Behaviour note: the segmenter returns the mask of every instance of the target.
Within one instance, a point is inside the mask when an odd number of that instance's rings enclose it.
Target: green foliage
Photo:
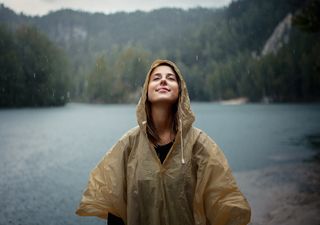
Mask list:
[[[87,94],[89,102],[105,102],[109,103],[130,102],[136,102],[140,96],[140,89],[145,79],[146,69],[150,63],[149,58],[149,53],[141,50],[140,48],[126,47],[117,54],[113,54],[108,58],[104,55],[98,56],[94,67],[88,78]]]
[[[4,26],[0,26],[0,33],[1,40],[0,45],[0,50],[1,54],[0,59],[0,107],[34,106],[61,105],[65,104],[69,97],[67,93],[70,81],[67,69],[68,70],[66,58],[61,51],[57,48],[41,33],[35,28],[27,26],[21,26],[14,32]]]
[[[320,31],[320,0],[309,0],[304,6],[295,16],[293,19],[293,23],[302,30],[315,33]]]
[[[70,61],[70,73],[73,74],[71,92],[74,99],[83,101],[115,103],[124,102],[136,102],[150,63],[157,58],[165,58],[175,61],[181,69],[187,82],[190,98],[199,101],[213,101],[241,97],[246,97],[253,102],[268,99],[279,102],[284,101],[316,101],[320,99],[319,56],[319,0],[289,0],[285,1],[269,0],[239,0],[231,2],[228,7],[219,9],[196,8],[188,10],[169,8],[159,9],[148,13],[139,11],[128,13],[121,12],[108,15],[98,13],[92,14],[68,10],[61,10],[42,17],[23,17],[24,21],[28,21],[46,33],[54,43],[65,49]],[[282,48],[271,54],[261,56],[261,51],[277,26],[288,14],[292,14],[294,26],[291,30],[287,41],[282,41]],[[20,44],[20,51],[10,50],[10,44],[3,44],[9,48],[2,58],[3,62],[10,62],[19,64],[22,56],[37,69],[36,75],[58,68],[38,66],[26,56],[36,58],[40,62],[45,62],[40,53],[30,53],[26,44]],[[16,74],[25,74],[31,87],[35,86],[33,75],[34,69],[29,70],[22,66],[13,66],[0,69],[12,70]],[[4,19],[4,21],[14,21],[19,24],[21,18],[7,12],[2,14],[14,19]],[[16,81],[11,80],[8,86],[23,83],[24,76],[15,76]],[[3,43],[7,43],[10,37],[6,37],[14,34],[7,33],[3,39]],[[33,90],[41,89],[41,93],[46,93],[41,85]],[[44,82],[50,78],[43,76]],[[34,100],[40,97],[34,94]]]

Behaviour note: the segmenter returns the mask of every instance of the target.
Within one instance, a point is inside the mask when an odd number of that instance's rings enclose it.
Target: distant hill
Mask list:
[[[113,71],[113,77],[119,79],[119,84],[123,82],[126,72],[122,67],[133,62],[135,57],[139,61],[141,68],[136,71],[138,79],[126,86],[120,87],[112,95],[127,89],[131,90],[117,101],[128,101],[141,84],[148,65],[155,58],[168,58],[177,62],[184,72],[189,86],[191,98],[195,100],[214,100],[231,98],[245,95],[255,101],[261,99],[266,95],[271,96],[277,101],[277,96],[267,91],[265,87],[256,87],[257,91],[250,94],[242,83],[249,77],[233,78],[225,74],[226,80],[223,85],[221,79],[223,71],[236,69],[236,62],[243,60],[240,64],[248,66],[252,64],[252,56],[260,55],[261,51],[279,23],[290,13],[294,14],[305,5],[305,1],[296,0],[280,1],[272,0],[268,1],[258,0],[239,0],[231,3],[228,7],[216,9],[198,8],[187,10],[172,8],[165,8],[147,12],[138,11],[130,13],[120,12],[106,15],[99,13],[90,13],[71,10],[60,10],[41,17],[33,17],[15,14],[12,10],[2,5],[0,9],[0,20],[13,28],[25,23],[31,24],[47,35],[52,41],[65,50],[70,59],[74,79],[73,98],[81,100],[110,102],[110,93],[100,99],[88,97],[90,82],[98,60],[106,65],[109,70]],[[217,86],[221,91],[214,90]],[[285,101],[286,97],[280,98]]]
[[[184,52],[184,48],[192,47],[194,52],[198,52],[199,57],[202,55],[206,56],[205,49],[206,45],[225,45],[224,55],[240,49],[248,49],[254,51],[259,51],[279,21],[283,19],[290,9],[289,7],[277,9],[278,4],[267,3],[258,0],[236,1],[227,8],[216,9],[196,8],[188,10],[184,10],[175,8],[165,8],[147,12],[138,11],[131,13],[121,12],[107,15],[99,13],[90,13],[71,10],[60,10],[41,17],[33,17],[21,15],[17,15],[11,10],[2,5],[0,10],[1,20],[12,25],[16,25],[24,23],[28,23],[32,24],[48,35],[50,39],[62,47],[71,55],[77,54],[93,56],[111,51],[113,47],[132,46],[139,46],[156,53],[162,50],[168,51],[170,55],[175,55],[176,51]],[[216,56],[215,60],[220,60],[220,49],[212,52]],[[233,36],[225,36],[228,33]],[[239,42],[233,43],[230,47],[230,42]],[[228,48],[235,46],[233,50]],[[181,59],[185,62],[185,57]]]

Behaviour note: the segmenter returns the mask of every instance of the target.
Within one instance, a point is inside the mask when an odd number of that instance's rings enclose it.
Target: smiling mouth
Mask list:
[[[155,91],[159,92],[170,91],[169,89],[165,88],[160,88]]]

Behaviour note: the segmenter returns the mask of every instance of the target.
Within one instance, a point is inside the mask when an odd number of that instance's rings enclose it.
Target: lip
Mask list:
[[[166,91],[169,92],[170,90],[170,89],[163,87],[160,88],[155,90],[158,92],[162,92]]]

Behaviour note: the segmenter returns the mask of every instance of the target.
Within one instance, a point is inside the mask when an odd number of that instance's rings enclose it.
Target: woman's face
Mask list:
[[[148,100],[152,103],[165,103],[172,104],[176,103],[177,100],[179,96],[179,86],[177,78],[175,73],[171,68],[171,67],[164,65],[160,65],[154,69],[150,76],[148,87]]]

